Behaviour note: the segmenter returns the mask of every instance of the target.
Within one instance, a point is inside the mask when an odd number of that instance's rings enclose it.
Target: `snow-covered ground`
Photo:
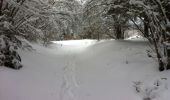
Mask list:
[[[126,40],[122,41],[110,40],[104,40],[100,41],[92,40],[79,40],[75,41],[54,42],[51,46],[47,48],[34,44],[33,45],[36,51],[19,51],[22,58],[22,62],[24,66],[21,70],[14,70],[3,67],[0,68],[0,100],[141,100],[145,97],[149,96],[155,100],[169,100],[170,96],[170,90],[168,90],[168,86],[170,86],[169,75],[170,77],[170,71],[159,72],[156,63],[152,58],[148,58],[146,54],[146,50],[150,47],[147,46],[147,41],[140,41]],[[140,93],[136,93],[135,86],[140,90]],[[141,82],[143,83],[134,86],[134,83],[139,83]]]

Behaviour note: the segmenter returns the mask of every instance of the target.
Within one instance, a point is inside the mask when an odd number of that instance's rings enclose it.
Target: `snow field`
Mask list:
[[[151,58],[147,57],[146,51],[149,47],[147,46],[148,42],[140,40],[126,40],[122,41],[110,40],[104,40],[100,41],[92,40],[78,40],[76,41],[58,41],[53,43],[50,47],[46,48],[33,43],[33,46],[36,51],[29,52],[20,50],[20,54],[22,58],[22,62],[24,66],[21,70],[17,71],[13,70],[3,67],[0,68],[0,100],[142,100],[146,95],[146,88],[150,89],[154,86],[153,84],[159,80],[161,83],[160,88],[154,91],[151,95],[157,95],[152,99],[157,100],[168,100],[170,92],[168,89],[170,82],[168,76],[170,76],[170,71],[160,72],[158,71],[156,62]],[[136,81],[140,81],[144,84],[140,88],[145,92],[136,93],[134,86],[134,82],[138,82]],[[161,78],[167,78],[167,80],[161,80]]]

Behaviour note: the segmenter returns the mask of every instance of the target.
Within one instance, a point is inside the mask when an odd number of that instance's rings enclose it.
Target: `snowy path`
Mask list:
[[[48,48],[44,48],[37,45],[33,45],[37,51],[29,52],[24,51],[20,51],[21,56],[22,54],[23,62],[24,67],[18,71],[2,67],[0,69],[0,100],[142,100],[142,96],[137,94],[134,90],[133,86],[133,82],[136,81],[152,82],[153,80],[170,76],[169,71],[162,73],[158,72],[156,64],[152,59],[147,57],[146,52],[147,46],[147,42],[143,41],[120,41],[108,40],[95,43],[97,41],[80,41],[62,42],[65,44],[54,44]],[[161,94],[153,100],[168,100],[170,92],[169,90],[165,94]],[[170,84],[169,80],[167,84]],[[76,43],[80,43],[77,45]],[[71,45],[68,43],[72,43]]]
[[[63,74],[63,79],[61,87],[60,100],[77,100],[75,99],[76,97],[76,91],[79,86],[78,85],[76,78],[76,69],[75,60],[75,56],[69,54],[70,52],[68,54],[68,58],[69,58],[66,63],[66,65],[63,69],[64,75]]]

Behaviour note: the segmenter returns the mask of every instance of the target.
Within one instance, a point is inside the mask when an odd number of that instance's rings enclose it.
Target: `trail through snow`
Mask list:
[[[147,58],[146,50],[149,49],[147,45],[149,42],[138,39],[134,41],[128,40],[121,41],[111,40],[101,40],[103,41],[89,40],[65,41],[64,42],[58,41],[51,45],[47,48],[45,48],[36,44],[33,44],[33,47],[37,50],[32,52],[19,50],[19,52],[22,58],[22,62],[24,66],[22,69],[17,71],[3,67],[0,68],[0,100],[142,100],[146,94],[137,94],[133,86],[133,82],[140,81],[144,83],[143,89],[148,86],[151,87],[155,81],[153,80],[158,80],[162,78],[167,78],[166,83],[167,90],[163,87],[160,92],[156,92],[152,94],[159,94],[152,100],[169,100],[170,96],[170,92],[167,87],[170,86],[170,82],[169,79],[170,73],[169,71],[161,72],[158,71],[156,62],[151,58]]]
[[[66,65],[63,69],[64,74],[63,77],[63,81],[61,86],[60,99],[61,100],[75,100],[76,96],[76,89],[79,87],[76,79],[76,73],[75,56],[69,55],[68,53],[68,58],[72,58],[73,59],[68,59],[68,62],[67,60]]]

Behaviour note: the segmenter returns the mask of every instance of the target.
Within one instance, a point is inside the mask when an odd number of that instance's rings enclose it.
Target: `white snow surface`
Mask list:
[[[125,40],[141,40],[139,41],[143,40],[147,40],[145,38],[139,35],[134,35],[130,37]]]
[[[73,40],[71,41],[59,41],[55,42],[47,48],[45,48],[36,44],[32,44],[35,50],[31,52],[29,51],[24,51],[20,50],[19,52],[22,58],[22,62],[24,66],[21,70],[14,70],[3,67],[0,68],[0,100],[141,100],[148,95],[145,91],[154,88],[154,83],[159,81],[161,87],[155,90],[150,94],[153,100],[169,100],[170,96],[170,91],[167,89],[170,84],[169,78],[170,74],[170,71],[159,72],[157,66],[156,62],[151,58],[147,58],[146,50],[149,49],[147,41],[125,40],[118,41],[116,40],[104,40],[100,41],[92,40]],[[141,86],[142,92],[137,94],[133,85],[136,81],[140,81],[144,84]]]

